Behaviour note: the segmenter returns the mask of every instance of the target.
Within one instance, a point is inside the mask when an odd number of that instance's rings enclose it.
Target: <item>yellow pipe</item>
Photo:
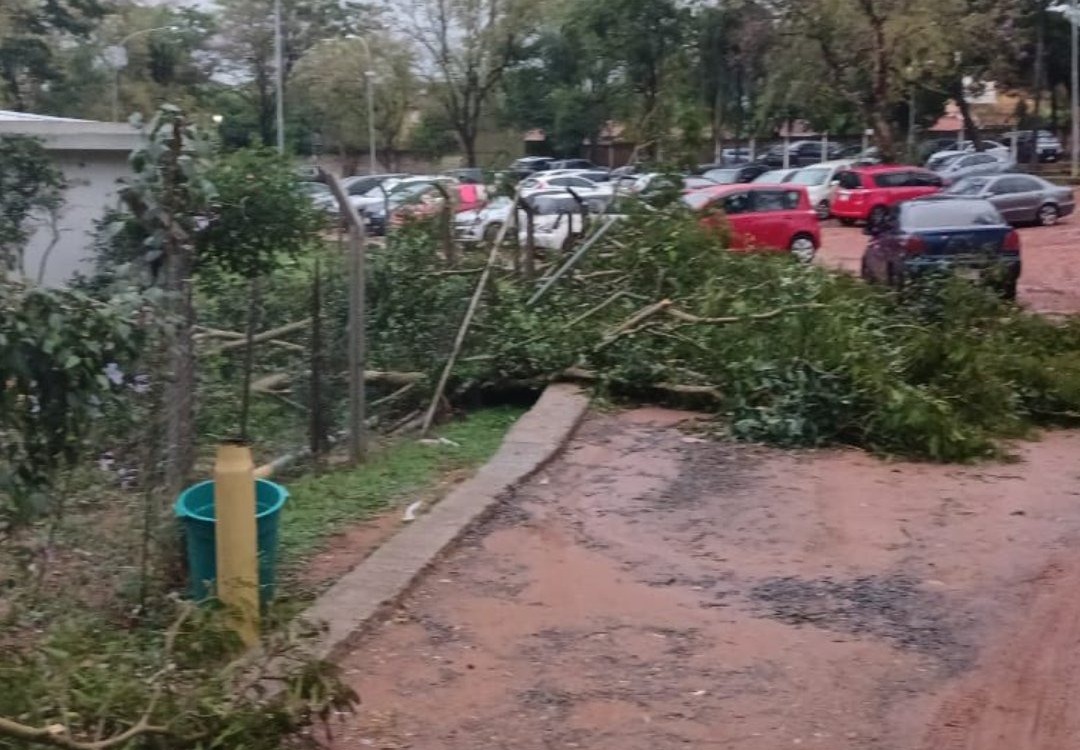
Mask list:
[[[216,532],[217,596],[229,611],[231,624],[246,646],[253,646],[259,641],[259,600],[255,476],[252,455],[248,446],[238,443],[225,443],[218,446],[214,472]]]

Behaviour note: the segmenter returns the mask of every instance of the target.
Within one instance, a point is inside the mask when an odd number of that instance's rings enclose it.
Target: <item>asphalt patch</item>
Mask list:
[[[792,625],[808,625],[832,631],[888,639],[903,649],[911,649],[936,658],[952,669],[963,669],[971,662],[973,649],[958,637],[956,624],[949,620],[947,606],[940,594],[923,590],[913,578],[897,575],[893,576],[870,576],[844,580],[830,578],[806,579],[795,577],[772,578],[755,585],[749,592],[749,598],[767,617]]]

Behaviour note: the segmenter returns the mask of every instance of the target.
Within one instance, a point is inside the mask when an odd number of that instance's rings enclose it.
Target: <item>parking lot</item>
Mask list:
[[[1047,313],[1080,313],[1080,272],[1077,267],[1080,250],[1080,218],[1069,216],[1053,227],[1020,227],[1022,246],[1023,270],[1019,287],[1019,301],[1032,310]],[[822,248],[818,255],[818,261],[826,265],[857,273],[864,248],[868,239],[860,227],[844,227],[831,220],[822,224]]]

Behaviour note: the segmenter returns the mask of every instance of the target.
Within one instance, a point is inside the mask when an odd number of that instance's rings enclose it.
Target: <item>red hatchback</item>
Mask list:
[[[800,260],[810,261],[821,244],[818,214],[812,209],[805,187],[788,184],[738,184],[705,188],[686,192],[681,200],[691,209],[702,214],[701,224],[709,229],[730,226],[732,234],[732,249],[740,250],[763,249],[789,251]]]
[[[831,201],[831,213],[844,224],[850,225],[858,221],[866,221],[876,225],[886,218],[890,207],[903,201],[939,192],[945,186],[940,176],[928,170],[913,167],[891,166],[875,166],[854,168],[838,172],[836,179],[837,185]]]

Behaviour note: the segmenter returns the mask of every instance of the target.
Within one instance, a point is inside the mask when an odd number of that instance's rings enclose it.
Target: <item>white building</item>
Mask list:
[[[67,187],[55,231],[47,217],[34,217],[37,225],[25,254],[24,264],[27,277],[49,285],[63,284],[76,270],[88,270],[91,258],[91,238],[95,222],[107,208],[117,205],[118,180],[130,174],[127,157],[140,141],[140,133],[128,123],[112,123],[52,117],[0,110],[0,136],[23,135],[41,139],[55,166],[63,172]]]

